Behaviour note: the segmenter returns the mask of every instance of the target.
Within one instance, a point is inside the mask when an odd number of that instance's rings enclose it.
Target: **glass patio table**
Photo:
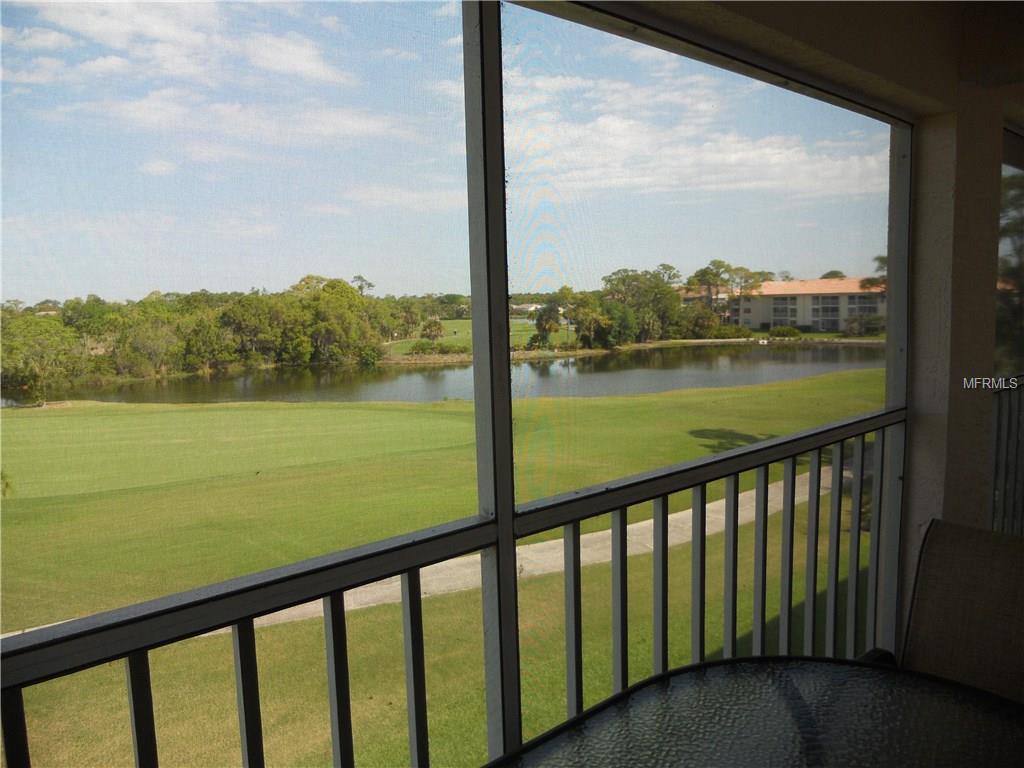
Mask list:
[[[1001,766],[1024,765],[1024,705],[966,686],[881,665],[835,660],[784,657],[713,662],[675,670],[629,689],[493,764],[507,766],[735,766]]]

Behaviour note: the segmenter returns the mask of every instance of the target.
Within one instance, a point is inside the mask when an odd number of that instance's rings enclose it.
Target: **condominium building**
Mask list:
[[[840,331],[844,329],[849,318],[860,316],[886,316],[886,296],[883,288],[861,288],[861,278],[841,278],[785,281],[767,281],[751,294],[732,298],[729,304],[729,322],[762,331],[777,326],[792,326],[815,331]]]

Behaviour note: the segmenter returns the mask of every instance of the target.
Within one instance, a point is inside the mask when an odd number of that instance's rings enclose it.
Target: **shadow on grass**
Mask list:
[[[701,443],[701,447],[711,454],[715,454],[743,447],[776,437],[774,434],[756,435],[729,429],[699,429],[690,431],[689,434],[701,441],[707,441]]]

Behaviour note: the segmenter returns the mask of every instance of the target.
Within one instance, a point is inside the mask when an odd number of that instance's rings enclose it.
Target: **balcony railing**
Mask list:
[[[996,389],[995,400],[994,461],[992,527],[996,531],[1024,536],[1024,373],[1011,378],[1017,382],[1017,388]]]
[[[805,595],[817,597],[819,518],[823,471],[831,473],[824,619],[826,656],[856,655],[858,627],[863,629],[868,646],[894,647],[904,409],[892,409],[594,487],[522,505],[513,516],[515,540],[558,527],[564,530],[565,634],[567,717],[583,710],[580,521],[597,515],[612,513],[613,689],[620,692],[630,684],[628,667],[626,508],[647,501],[653,502],[653,675],[668,669],[669,615],[668,586],[668,496],[684,490],[692,491],[691,661],[705,659],[707,506],[709,483],[725,480],[723,627],[723,656],[737,656],[737,595],[739,474],[755,472],[754,562],[752,654],[766,653],[767,525],[770,464],[781,463],[783,483],[778,642],[779,652],[815,655],[816,599],[805,600],[802,628],[793,623],[794,546],[806,545]],[[500,520],[480,516],[125,608],[11,636],[0,643],[3,735],[7,764],[13,768],[31,764],[22,689],[123,658],[136,765],[156,766],[158,751],[149,668],[149,650],[229,626],[232,632],[242,764],[263,765],[263,744],[254,618],[317,599],[323,602],[334,765],[349,766],[354,762],[345,611],[345,591],[392,576],[401,576],[410,755],[413,765],[430,763],[420,576],[421,568],[470,553],[497,550]],[[518,626],[506,626],[494,600],[515,604],[517,586],[514,578],[483,592],[485,631],[518,637]],[[805,455],[809,459],[807,542],[794,541],[797,461]],[[499,708],[488,708],[489,731],[506,737],[490,743],[493,758],[519,744],[522,734],[500,730],[521,719]],[[845,621],[840,615],[840,525],[845,487],[849,489],[850,528]],[[488,689],[519,679],[518,653],[503,656],[500,670],[488,668]],[[861,513],[866,502],[871,503],[867,583],[860,583]],[[850,480],[844,483],[847,449],[852,453]],[[866,590],[866,611],[859,612],[861,590]],[[824,452],[830,452],[830,466],[823,465]],[[490,577],[485,558],[481,578]],[[508,696],[491,697],[508,705]]]

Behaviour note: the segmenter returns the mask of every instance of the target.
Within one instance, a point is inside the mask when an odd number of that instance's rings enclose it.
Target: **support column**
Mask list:
[[[940,518],[975,527],[988,527],[991,454],[992,392],[964,388],[962,379],[989,375],[993,364],[1002,134],[1002,103],[995,92],[961,81],[955,111],[924,117],[914,128],[913,179],[914,206],[909,287],[909,407],[900,575],[901,626],[905,626],[921,540],[930,519]]]

